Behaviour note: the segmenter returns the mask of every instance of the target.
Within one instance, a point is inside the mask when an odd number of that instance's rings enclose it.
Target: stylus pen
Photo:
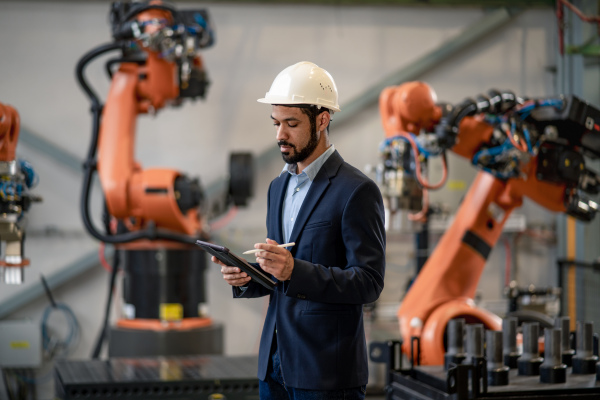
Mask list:
[[[294,244],[296,243],[293,242],[289,243],[277,245],[277,247],[290,247],[296,245]],[[249,250],[242,253],[244,254],[253,254],[259,251],[261,251],[261,249],[252,249],[254,250]]]

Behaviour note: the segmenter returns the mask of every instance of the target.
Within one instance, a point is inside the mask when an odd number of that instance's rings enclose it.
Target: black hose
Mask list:
[[[78,62],[76,68],[76,75],[78,82],[91,100],[93,107],[101,107],[101,103],[98,97],[88,84],[84,74],[85,69],[89,63],[97,57],[105,53],[123,48],[123,44],[119,42],[115,43],[111,43],[103,44],[91,50],[83,56]]]
[[[108,297],[107,302],[105,307],[103,323],[91,357],[93,359],[98,359],[102,348],[103,343],[107,334],[110,312],[114,291],[115,284],[120,262],[120,252],[117,250],[115,250],[112,269],[110,279]]]
[[[102,104],[96,94],[88,83],[84,75],[85,69],[90,62],[101,55],[108,52],[122,49],[122,43],[109,43],[98,46],[87,53],[78,61],[76,68],[76,75],[78,82],[91,101],[92,105],[91,109],[93,116],[92,138],[89,146],[86,160],[86,164],[95,158],[98,139],[98,134]]]
[[[460,122],[464,117],[475,114],[478,110],[477,103],[471,99],[466,99],[459,105],[452,108],[448,115],[442,117],[437,125],[436,124],[435,131],[436,135],[440,144],[444,148],[452,148],[456,143],[456,138],[458,134],[458,126]]]
[[[111,218],[106,201],[106,199],[104,199],[103,209],[102,216],[102,223],[106,234],[110,234],[111,232],[110,221],[111,223]]]
[[[135,63],[139,65],[143,65],[146,63],[146,59],[140,58],[114,58],[116,59],[111,59],[106,62],[105,67],[108,76],[112,79],[113,75],[112,67],[114,64],[127,63]]]
[[[475,101],[471,99],[467,99],[454,109],[449,119],[449,123],[451,127],[457,127],[462,119],[467,116],[474,115],[479,110]]]
[[[459,125],[463,118],[481,113],[489,113],[496,114],[503,113],[509,110],[520,102],[512,92],[500,92],[492,88],[488,93],[488,96],[482,95],[477,96],[475,100],[468,98],[458,105],[452,108],[450,112],[442,117],[436,127],[435,132],[441,145],[445,148],[450,148],[456,144],[456,137],[458,134]]]
[[[482,95],[477,96],[477,100],[470,99],[466,99],[459,105],[453,109],[448,119],[448,124],[452,130],[456,133],[458,126],[463,118],[477,114],[489,112],[494,114],[503,113],[509,110],[519,103],[513,92],[499,92],[493,89],[488,92],[490,97]]]

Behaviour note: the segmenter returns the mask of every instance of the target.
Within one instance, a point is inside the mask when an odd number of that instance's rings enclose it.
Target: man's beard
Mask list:
[[[316,130],[312,130],[311,136],[309,141],[306,146],[299,151],[295,151],[296,150],[296,146],[284,140],[278,141],[278,146],[288,146],[292,148],[294,152],[282,152],[281,154],[284,161],[288,164],[296,164],[303,161],[309,157],[313,152],[316,148],[318,144],[318,138],[316,132]]]

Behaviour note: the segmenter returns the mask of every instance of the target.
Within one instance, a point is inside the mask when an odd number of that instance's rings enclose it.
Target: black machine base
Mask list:
[[[567,378],[567,368],[565,364],[561,364],[556,366],[550,367],[546,367],[542,366],[540,369],[540,381],[543,383],[550,383],[552,384],[565,383]]]
[[[116,327],[111,328],[109,335],[109,344],[108,353],[109,357],[136,357],[169,356],[223,354],[223,324],[214,324],[208,327],[185,330],[173,330],[159,331],[131,329],[127,329]]]
[[[510,370],[507,366],[503,368],[499,368],[494,370],[487,370],[488,378],[488,384],[491,386],[500,386],[509,384],[509,374]]]
[[[518,360],[518,371],[519,375],[526,376],[534,376],[539,375],[540,371],[540,367],[543,361],[543,358],[534,358],[536,359],[522,360]]]
[[[517,369],[518,367],[518,359],[520,356],[520,354],[505,354],[503,358],[504,362],[504,365],[508,366],[511,369]]]
[[[508,385],[499,386],[483,385],[474,385],[474,382],[483,380],[481,376],[477,378],[476,371],[472,366],[458,365],[445,372],[443,366],[416,366],[411,369],[396,371],[390,371],[389,384],[387,388],[387,399],[420,400],[432,399],[439,400],[445,399],[452,400],[547,400],[552,399],[589,400],[600,398],[600,382],[596,381],[596,374],[582,375],[573,375],[569,367],[566,382],[561,384],[540,383],[540,376],[526,376],[518,375],[518,370],[510,370],[509,374]],[[474,386],[479,387],[477,391],[472,390]]]
[[[596,367],[598,361],[598,357],[592,356],[594,357],[583,358],[573,357],[572,361],[573,371],[574,374],[590,374],[595,373]]]
[[[239,400],[258,400],[257,356],[230,357],[214,356],[138,358],[116,358],[105,360],[66,360],[58,361],[55,367],[55,385],[56,397],[61,400],[82,399],[112,400],[117,399],[178,399],[197,400],[216,399]]]

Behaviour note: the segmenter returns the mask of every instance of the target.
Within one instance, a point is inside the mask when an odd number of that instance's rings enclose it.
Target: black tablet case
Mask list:
[[[212,255],[214,256],[224,263],[228,265],[237,267],[248,274],[252,279],[267,288],[272,290],[276,285],[278,283],[258,268],[255,267],[250,264],[244,259],[231,252],[228,248],[211,243],[198,240],[197,239],[196,244]]]

